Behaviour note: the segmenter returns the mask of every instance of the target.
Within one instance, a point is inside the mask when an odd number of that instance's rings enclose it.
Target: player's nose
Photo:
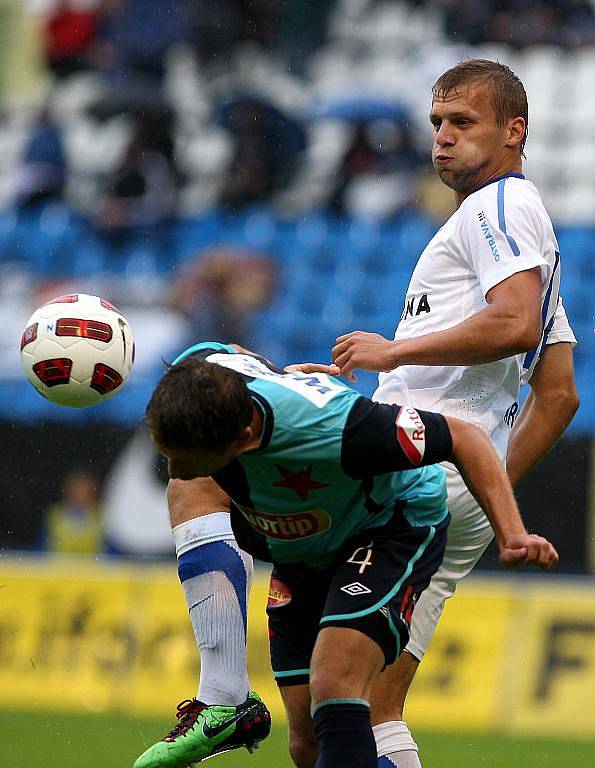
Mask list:
[[[455,142],[454,133],[448,125],[443,121],[435,135],[434,139],[436,144],[441,147],[447,146],[451,146]]]

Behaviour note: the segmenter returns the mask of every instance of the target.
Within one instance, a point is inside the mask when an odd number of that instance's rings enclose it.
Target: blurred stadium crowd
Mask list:
[[[586,396],[594,371],[593,299],[595,284],[595,137],[590,129],[595,113],[591,91],[595,76],[595,5],[587,0],[175,0],[40,0],[24,4],[14,1],[12,22],[27,27],[39,63],[22,93],[9,88],[19,52],[0,62],[0,318],[6,331],[0,339],[0,367],[5,396],[0,404],[0,418],[12,426],[44,419],[76,424],[108,422],[131,428],[142,414],[146,399],[165,359],[199,337],[238,341],[278,361],[326,360],[336,335],[357,328],[393,335],[412,268],[425,244],[451,211],[452,195],[437,181],[429,164],[431,87],[438,74],[467,55],[500,59],[520,75],[528,92],[530,112],[526,173],[538,186],[556,226],[564,261],[562,293],[578,341],[575,367],[583,404],[571,428],[576,435],[594,433],[595,402]],[[101,294],[123,308],[136,334],[138,357],[134,376],[124,393],[91,412],[65,412],[40,399],[20,374],[17,341],[29,313],[47,297],[73,291]],[[375,376],[362,375],[357,386],[367,394],[373,391]]]

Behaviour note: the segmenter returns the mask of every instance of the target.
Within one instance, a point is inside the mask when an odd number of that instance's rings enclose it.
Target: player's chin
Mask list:
[[[440,179],[445,185],[454,190],[457,191],[458,183],[458,176],[452,169],[444,167],[439,166],[435,167]]]
[[[475,186],[474,182],[471,182],[466,174],[456,174],[451,172],[448,176],[440,176],[442,182],[448,187],[456,193],[460,195],[466,195],[474,191]]]

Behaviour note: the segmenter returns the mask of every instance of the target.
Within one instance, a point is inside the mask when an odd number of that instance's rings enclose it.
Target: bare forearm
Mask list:
[[[528,337],[527,333],[520,333],[514,318],[510,318],[489,306],[482,311],[459,324],[448,329],[419,337],[394,342],[394,367],[401,365],[472,365],[490,362],[515,355],[532,348],[534,339]]]
[[[531,392],[511,433],[507,457],[507,472],[512,485],[516,485],[524,477],[548,454],[569,425],[578,406],[576,398],[536,398]]]
[[[453,439],[453,460],[471,491],[488,517],[500,545],[512,536],[526,532],[508,479],[496,453],[487,436],[478,428],[449,418],[448,421]]]

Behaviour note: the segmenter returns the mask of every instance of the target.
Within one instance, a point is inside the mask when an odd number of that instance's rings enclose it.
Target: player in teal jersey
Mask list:
[[[373,403],[329,376],[282,372],[261,358],[227,345],[208,343],[193,346],[172,365],[155,390],[146,414],[154,443],[168,459],[170,477],[183,481],[211,476],[231,499],[231,522],[240,548],[274,563],[273,581],[280,599],[269,606],[272,664],[290,718],[307,718],[309,713],[295,710],[291,687],[310,683],[312,716],[320,750],[316,768],[336,768],[345,764],[346,753],[352,767],[376,768],[376,754],[367,701],[374,678],[405,647],[414,603],[441,562],[449,516],[445,506],[445,484],[442,469],[430,465],[449,459],[461,469],[495,529],[503,563],[529,562],[551,568],[558,556],[549,541],[525,532],[508,480],[487,437],[477,428],[456,419],[398,406]],[[137,766],[183,766],[209,755],[206,739],[218,729],[210,726],[187,730],[178,762],[151,758],[164,742],[154,745],[137,762]]]
[[[411,462],[402,465],[398,474],[393,472],[392,458],[376,448],[368,454],[366,463],[357,467],[362,450],[359,424],[366,418],[369,423],[366,435],[375,429],[374,441],[381,445],[387,440],[382,430],[396,433],[395,418],[386,423],[383,408],[372,404],[349,387],[330,377],[280,371],[261,359],[239,353],[230,346],[210,344],[197,345],[177,359],[202,358],[237,371],[242,375],[263,422],[259,451],[243,453],[240,468],[237,463],[216,472],[210,465],[199,474],[212,475],[233,500],[241,515],[238,519],[238,528],[263,535],[268,552],[258,551],[265,559],[280,562],[303,562],[317,569],[328,565],[346,539],[364,529],[384,524],[393,516],[395,498],[406,502],[405,515],[412,525],[438,525],[447,517],[443,472],[439,467],[427,466],[413,470]],[[426,443],[423,463],[427,465],[436,462],[434,450]],[[362,478],[377,475],[372,493]],[[439,419],[432,430],[447,429]],[[413,420],[404,411],[401,421]],[[177,477],[186,470],[176,468]],[[410,451],[417,450],[413,439]],[[424,434],[421,424],[420,445]]]

